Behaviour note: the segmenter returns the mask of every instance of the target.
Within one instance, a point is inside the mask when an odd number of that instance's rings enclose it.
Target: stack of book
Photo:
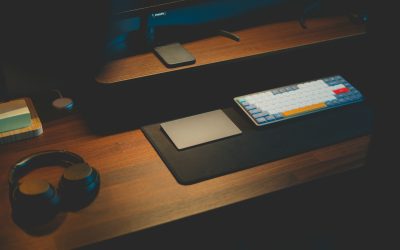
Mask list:
[[[4,103],[0,103],[0,144],[8,143],[24,139],[35,137],[43,133],[42,124],[30,98],[23,98],[9,101]]]

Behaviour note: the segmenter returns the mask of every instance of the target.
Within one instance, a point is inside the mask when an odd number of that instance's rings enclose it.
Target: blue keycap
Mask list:
[[[270,115],[269,112],[265,111],[261,113],[263,115],[261,116],[266,116]]]
[[[355,95],[352,95],[348,97],[349,99],[349,101],[354,101],[358,99]]]
[[[343,81],[342,84],[348,88],[351,89],[352,88],[353,89],[355,88],[351,86],[347,81]]]
[[[332,81],[328,81],[327,84],[330,86],[334,86],[340,84],[339,82],[335,80],[330,80]]]
[[[255,120],[259,123],[265,123],[266,121],[266,119],[262,117],[258,118]]]
[[[336,80],[342,80],[344,79],[340,76],[339,75],[332,77]]]
[[[336,100],[332,100],[331,102],[333,105],[337,105],[339,103],[338,100],[339,99],[334,99]]]
[[[328,101],[324,103],[329,107],[332,106],[334,106],[334,105],[333,101]]]
[[[256,114],[252,114],[252,117],[256,119],[257,118],[263,117],[264,116],[263,113],[254,113]]]
[[[353,95],[358,99],[361,99],[362,97],[363,96],[359,93],[357,93]]]
[[[243,106],[247,106],[250,105],[248,102],[245,101],[241,102],[242,107]]]
[[[253,109],[249,111],[252,115],[257,113],[261,113],[261,110],[257,108],[255,109]]]
[[[327,77],[329,78],[325,78],[324,81],[331,82],[336,81],[335,77]]]
[[[274,121],[275,119],[273,116],[269,115],[270,116],[266,116],[265,119],[270,122],[270,121]]]
[[[256,106],[252,105],[249,105],[245,107],[245,109],[251,111],[249,110],[256,109]]]
[[[283,117],[284,116],[280,113],[276,113],[278,114],[274,114],[275,119],[282,119]]]
[[[324,82],[329,85],[331,84],[331,81],[328,79],[323,79]]]
[[[338,85],[338,83],[336,82],[332,82],[327,85],[332,86]]]

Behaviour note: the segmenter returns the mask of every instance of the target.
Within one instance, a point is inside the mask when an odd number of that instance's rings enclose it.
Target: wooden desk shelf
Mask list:
[[[299,24],[297,20],[280,23],[272,23],[246,29],[235,32],[241,39],[240,43],[221,36],[212,37],[184,44],[184,47],[188,49],[196,58],[196,63],[192,65],[169,69],[165,67],[152,52],[128,57],[112,61],[105,65],[100,74],[96,77],[96,81],[101,84],[107,85],[120,83],[127,80],[132,80],[165,73],[213,64],[238,60],[299,47],[312,45],[345,38],[360,36],[366,33],[366,27],[362,24],[354,24],[346,17],[339,16],[307,20],[308,29],[303,29]]]

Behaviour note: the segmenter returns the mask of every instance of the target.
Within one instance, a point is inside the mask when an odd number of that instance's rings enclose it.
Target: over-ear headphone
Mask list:
[[[67,151],[46,151],[31,155],[21,160],[12,167],[9,174],[9,195],[14,218],[20,223],[33,224],[38,224],[48,221],[56,215],[58,211],[63,209],[68,210],[77,210],[89,204],[96,196],[99,190],[100,184],[100,177],[98,172],[90,166],[77,154]],[[28,180],[21,182],[20,179],[31,171],[42,167],[56,165],[66,167],[61,178],[57,189],[47,182],[42,180]]]

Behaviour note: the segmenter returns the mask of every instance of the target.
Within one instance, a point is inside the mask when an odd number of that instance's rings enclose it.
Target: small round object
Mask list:
[[[72,110],[74,103],[72,99],[70,98],[65,97],[61,97],[54,100],[52,104],[53,106],[54,107],[61,110],[68,110],[68,111]]]

